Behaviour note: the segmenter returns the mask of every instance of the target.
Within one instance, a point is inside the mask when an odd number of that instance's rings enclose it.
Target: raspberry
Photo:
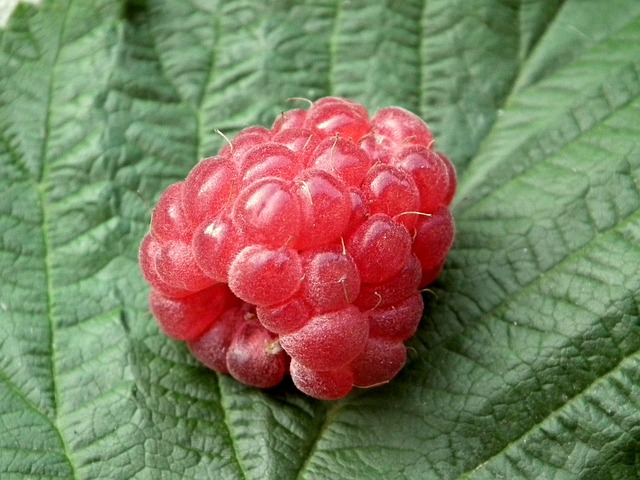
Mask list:
[[[160,198],[155,208],[150,227],[153,236],[161,240],[185,239],[189,231],[189,226],[181,200],[183,194],[184,186],[184,182],[179,182],[171,185],[166,189]]]
[[[439,267],[444,260],[454,240],[454,224],[453,219],[448,209],[444,208],[439,208],[430,217],[425,217],[419,221],[416,227],[416,235],[414,239],[413,250],[418,257],[424,270],[427,270]]]
[[[415,332],[422,315],[424,304],[420,292],[416,292],[402,301],[386,307],[374,309],[369,315],[369,333],[371,338],[380,338],[400,341],[404,341],[410,338]]]
[[[185,290],[197,292],[215,283],[214,280],[207,276],[196,262],[190,245],[180,240],[168,240],[161,245],[156,262],[156,270],[161,279],[166,283]]]
[[[306,166],[309,162],[310,157],[317,146],[319,137],[309,130],[300,128],[293,128],[289,129],[286,129],[274,136],[272,140],[288,148],[296,154],[302,164]]]
[[[279,344],[276,335],[263,328],[257,320],[255,314],[245,303],[242,307],[230,308],[222,315],[218,322],[214,323],[208,331],[198,339],[188,342],[188,346],[195,357],[208,367],[221,373],[228,373],[244,383],[261,388],[266,388],[279,384],[287,371],[288,359]]]
[[[150,231],[140,245],[139,260],[144,279],[151,285],[150,307],[162,330],[173,339],[185,341],[195,358],[209,368],[257,388],[271,388],[289,374],[299,390],[315,398],[330,400],[345,397],[354,387],[366,388],[388,383],[405,365],[407,354],[404,343],[415,333],[423,313],[424,303],[419,289],[438,279],[454,237],[454,224],[449,208],[456,189],[455,168],[445,156],[433,149],[433,136],[421,118],[399,107],[382,108],[372,119],[361,104],[332,96],[315,101],[308,110],[295,109],[278,116],[271,129],[253,126],[242,131],[216,154],[196,165],[185,180],[169,186],[161,196],[153,212]]]
[[[360,139],[372,129],[368,117],[368,112],[364,107],[354,102],[340,98],[332,97],[326,97],[315,102],[310,109],[307,115],[305,126],[319,130],[325,137],[346,137],[356,141]]]
[[[409,174],[417,187],[419,194],[419,211],[431,213],[441,205],[448,205],[451,201],[455,188],[455,174],[453,170],[449,168],[450,163],[441,155],[423,146],[409,146],[401,150],[393,160],[393,164]]]
[[[257,306],[256,313],[263,326],[269,330],[278,334],[283,334],[292,333],[303,327],[309,320],[313,312],[312,308],[309,306],[306,300],[300,297],[295,297],[279,305],[265,306]]]
[[[204,273],[217,282],[228,283],[228,273],[231,262],[244,247],[243,236],[228,218],[220,216],[210,222],[205,221],[196,228],[192,240],[192,247],[194,258]]]
[[[139,261],[142,273],[146,281],[153,286],[155,291],[167,297],[176,298],[183,297],[192,293],[187,290],[167,284],[160,276],[157,271],[156,265],[160,250],[160,242],[151,234],[145,237],[142,242],[139,251]]]
[[[359,294],[353,303],[364,310],[374,310],[378,308],[397,304],[415,292],[421,283],[423,276],[423,272],[421,264],[417,256],[413,253],[401,271],[393,277],[383,282],[373,283],[362,283]]]

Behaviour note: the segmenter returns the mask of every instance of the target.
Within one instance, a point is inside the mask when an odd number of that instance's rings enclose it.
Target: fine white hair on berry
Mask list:
[[[313,100],[312,102],[310,99],[302,97],[290,97],[285,100],[289,102],[294,102],[299,101],[308,103],[308,104],[310,108],[313,104]]]
[[[430,217],[433,215],[428,213],[423,212],[413,211],[407,211],[405,212],[400,213],[396,216],[411,215],[419,215],[423,216]]]
[[[233,144],[229,138],[220,130],[216,128],[215,130],[214,128],[214,132],[222,137],[227,143],[230,149],[233,151]]]

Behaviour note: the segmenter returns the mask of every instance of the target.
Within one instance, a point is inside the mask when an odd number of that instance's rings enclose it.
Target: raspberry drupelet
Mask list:
[[[437,279],[454,238],[454,221],[449,209],[456,189],[455,169],[446,156],[434,150],[433,134],[419,116],[399,107],[384,108],[371,117],[362,105],[342,98],[328,97],[315,101],[308,110],[298,109],[283,113],[270,129],[253,126],[242,131],[215,155],[198,163],[183,181],[172,184],[162,194],[154,210],[150,230],[141,243],[139,258],[143,276],[151,286],[150,307],[161,329],[172,338],[186,342],[193,355],[208,368],[259,388],[271,388],[289,374],[300,391],[316,398],[331,400],[345,397],[354,387],[365,388],[388,383],[404,366],[407,356],[404,343],[417,331],[424,305],[420,290]]]

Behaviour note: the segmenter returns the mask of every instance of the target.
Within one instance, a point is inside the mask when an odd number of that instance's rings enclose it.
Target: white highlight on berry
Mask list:
[[[213,238],[218,238],[219,236],[216,232],[218,221],[218,219],[216,219],[205,228],[204,233],[205,234]]]

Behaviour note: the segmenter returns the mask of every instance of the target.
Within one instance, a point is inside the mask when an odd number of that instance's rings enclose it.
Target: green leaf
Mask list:
[[[640,475],[640,118],[640,1],[624,0],[335,1],[50,0],[38,7],[20,7],[0,35],[0,450],[0,478],[174,478],[321,479],[352,478],[571,478],[634,479]],[[269,125],[281,111],[298,106],[286,98],[346,95],[373,109],[396,104],[421,114],[436,132],[437,144],[458,166],[459,188],[455,203],[457,239],[441,278],[426,296],[427,313],[411,345],[409,365],[386,387],[359,391],[333,404],[309,399],[287,384],[265,393],[203,369],[181,344],[161,335],[146,305],[148,289],[137,268],[137,248],[148,227],[150,207],[169,183],[183,178],[200,158],[214,154],[225,142],[215,129],[230,135],[251,124]]]

